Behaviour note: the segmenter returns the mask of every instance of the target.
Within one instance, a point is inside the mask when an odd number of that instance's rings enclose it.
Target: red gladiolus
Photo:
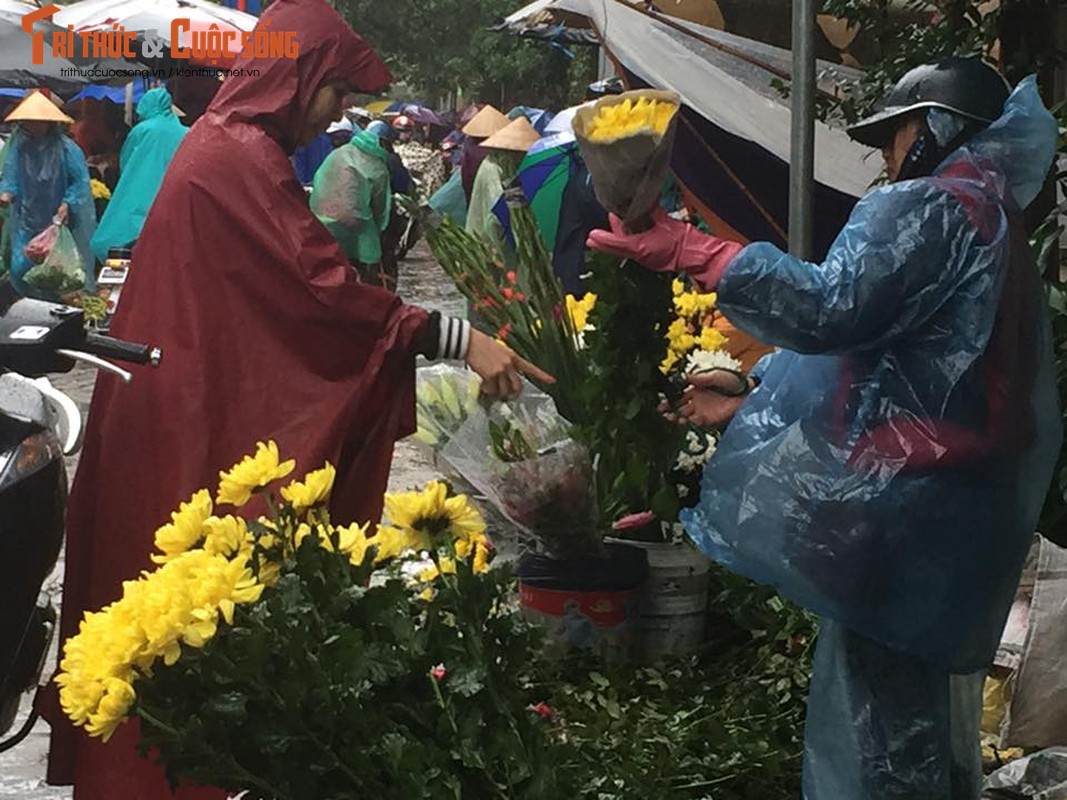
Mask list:
[[[505,341],[510,334],[512,327],[511,323],[507,323],[498,330],[497,337],[498,338]]]
[[[517,302],[525,302],[526,296],[520,291],[515,293],[514,298]]]
[[[506,277],[509,282],[513,284],[517,282],[517,275],[515,271],[507,271]]]
[[[506,301],[510,301],[515,297],[515,292],[510,288],[506,287],[502,289],[502,295]]]
[[[540,702],[532,706],[529,709],[536,713],[544,719],[551,719],[554,715],[554,709],[545,702]]]

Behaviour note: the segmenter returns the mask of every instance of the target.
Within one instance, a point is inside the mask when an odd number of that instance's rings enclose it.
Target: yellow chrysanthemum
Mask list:
[[[701,331],[700,335],[697,340],[697,346],[700,350],[709,351],[723,350],[728,342],[728,338],[721,331],[709,326],[705,326]]]
[[[594,293],[586,293],[580,300],[572,295],[566,295],[566,307],[575,331],[580,332],[586,329],[589,315],[596,303],[598,296]]]
[[[215,636],[221,621],[231,625],[237,604],[257,602],[264,588],[253,576],[243,553],[232,559],[199,548],[176,555],[156,570],[124,583],[122,597],[99,612],[85,614],[78,632],[65,643],[56,682],[60,689],[60,705],[76,724],[84,726],[90,735],[108,738],[125,717],[135,699],[134,683],[138,675],[150,672],[156,660],[171,665],[180,658],[182,644],[201,648]]]
[[[295,460],[280,461],[277,444],[273,441],[257,443],[257,452],[253,455],[247,456],[228,471],[220,473],[220,483],[217,495],[217,502],[231,504],[239,507],[247,503],[253,492],[269,484],[290,474],[295,466]]]
[[[717,297],[714,293],[685,292],[674,297],[674,307],[679,317],[689,318],[700,316],[715,309]]]
[[[230,557],[245,549],[251,549],[252,539],[242,518],[227,515],[221,518],[213,516],[204,521],[203,526],[205,534],[203,548],[208,553]]]
[[[679,360],[681,356],[673,350],[669,349],[660,365],[660,371],[664,374],[668,374]]]
[[[175,556],[185,552],[198,544],[204,535],[203,522],[212,515],[213,507],[211,497],[207,490],[200,490],[193,495],[189,501],[181,503],[178,510],[171,514],[171,523],[163,526],[155,532],[155,545],[161,554],[152,554],[151,559],[157,563],[165,563]]]
[[[588,128],[587,135],[590,141],[603,143],[637,135],[647,135],[662,136],[666,131],[678,108],[675,104],[642,97],[635,102],[631,99],[601,107]]]
[[[109,187],[104,183],[98,179],[94,178],[90,180],[91,194],[94,199],[110,199],[112,195]]]
[[[683,355],[687,353],[696,346],[696,339],[690,331],[689,327],[685,319],[677,318],[669,325],[667,336],[670,350],[674,351],[677,355]]]
[[[440,536],[455,539],[473,533],[484,533],[485,521],[464,495],[449,497],[447,486],[441,481],[431,481],[421,492],[406,492],[388,493],[385,497],[385,513],[391,524],[411,535],[414,549],[422,550],[431,549]]]
[[[281,490],[281,497],[293,505],[298,512],[327,502],[335,479],[335,469],[328,461],[322,468],[308,473],[302,481],[294,481]]]
[[[408,551],[413,550],[411,537],[405,532],[390,526],[379,525],[374,536],[368,539],[368,546],[375,546],[375,564],[379,564],[396,558]]]
[[[369,524],[359,525],[354,523],[346,527],[339,527],[335,529],[339,538],[339,548],[340,552],[348,554],[350,562],[356,566],[362,566],[370,545],[370,540],[367,534]]]

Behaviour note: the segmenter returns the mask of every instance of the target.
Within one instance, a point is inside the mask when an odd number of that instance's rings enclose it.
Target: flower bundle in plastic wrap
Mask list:
[[[681,101],[679,96],[671,91],[637,90],[602,99],[578,110],[573,125],[581,155],[589,170],[597,198],[604,207],[621,218],[629,229],[636,231],[646,229],[650,224],[649,213],[658,201],[664,180],[667,175]]]
[[[602,541],[595,525],[593,470],[588,450],[570,437],[570,425],[557,411],[551,397],[527,385],[519,398],[508,403],[480,404],[440,453],[443,461],[486,497],[496,508],[553,557],[570,558],[602,552]]]
[[[476,374],[465,368],[448,364],[436,364],[416,370],[416,399],[417,431],[412,438],[429,449],[437,455],[477,406],[480,382]]]

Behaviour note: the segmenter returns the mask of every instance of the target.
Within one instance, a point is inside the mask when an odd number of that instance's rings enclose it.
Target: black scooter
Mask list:
[[[12,729],[24,696],[38,687],[57,619],[51,599],[41,588],[55,567],[62,547],[68,481],[63,457],[80,449],[83,422],[77,404],[49,383],[46,375],[69,372],[79,361],[110,372],[129,382],[131,374],[104,359],[157,366],[161,358],[160,350],[85,331],[82,309],[20,297],[5,284],[0,285],[0,737]],[[0,752],[12,748],[28,735],[38,717],[33,712],[15,734],[0,742]]]

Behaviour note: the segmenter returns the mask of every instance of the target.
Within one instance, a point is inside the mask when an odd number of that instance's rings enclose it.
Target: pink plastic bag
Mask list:
[[[30,240],[24,248],[24,254],[33,264],[41,264],[51,252],[54,247],[58,237],[60,224],[52,224]]]

